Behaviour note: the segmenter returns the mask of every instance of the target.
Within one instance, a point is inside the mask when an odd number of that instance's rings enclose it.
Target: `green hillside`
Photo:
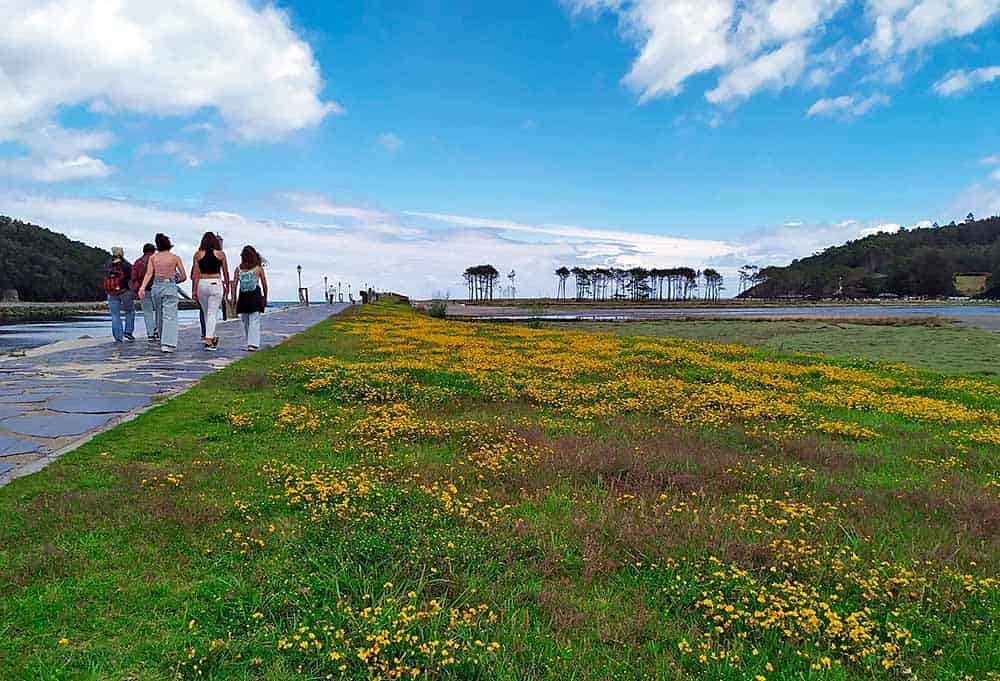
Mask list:
[[[23,301],[94,301],[104,298],[103,285],[104,267],[111,255],[102,249],[71,240],[65,236],[42,227],[0,215],[0,290],[15,289]]]
[[[871,235],[796,261],[785,267],[763,267],[752,287],[742,293],[741,297],[768,298],[789,297],[822,298],[840,295],[850,298],[873,297],[883,294],[906,296],[950,296],[962,293],[956,286],[956,275],[964,273],[990,273],[983,296],[992,298],[1000,294],[1000,216],[977,220],[970,215],[963,223]]]

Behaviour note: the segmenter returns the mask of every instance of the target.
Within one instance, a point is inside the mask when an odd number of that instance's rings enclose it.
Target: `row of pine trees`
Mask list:
[[[567,280],[572,276],[574,280],[576,300],[592,300],[596,301],[617,300],[640,301],[645,300],[680,301],[698,298],[699,291],[705,300],[717,300],[724,287],[723,277],[716,269],[708,268],[700,271],[690,267],[658,268],[593,268],[575,267],[571,269],[564,266],[554,272],[558,279],[557,298],[567,299],[566,286]]]
[[[700,271],[690,267],[658,268],[647,269],[640,267],[627,268],[601,267],[593,268],[575,267],[571,269],[564,266],[557,269],[554,273],[558,280],[556,299],[567,299],[567,282],[570,277],[574,278],[575,299],[598,301],[619,300],[640,301],[647,300],[678,301],[689,300],[701,297],[706,300],[718,300],[723,287],[723,277],[716,269],[708,268]],[[500,274],[494,266],[486,264],[467,267],[463,274],[470,302],[493,300]],[[506,276],[511,281],[506,291],[511,298],[514,292],[514,271]]]

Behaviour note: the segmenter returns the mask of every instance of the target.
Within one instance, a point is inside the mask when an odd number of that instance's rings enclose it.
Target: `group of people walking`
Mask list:
[[[134,299],[139,298],[148,341],[159,343],[162,352],[175,353],[178,342],[178,304],[181,296],[179,285],[188,280],[188,274],[180,257],[172,252],[173,245],[169,237],[161,233],[156,235],[153,243],[144,244],[142,256],[130,264],[121,247],[112,247],[112,258],[106,269],[104,283],[112,319],[112,334],[116,343],[134,342]],[[222,249],[222,238],[211,232],[205,232],[191,264],[192,299],[198,302],[201,314],[202,341],[205,351],[218,350],[217,322],[220,312],[225,315],[228,303],[243,322],[248,352],[260,348],[261,316],[267,304],[268,286],[262,257],[252,245],[245,245],[241,252],[240,261],[230,277],[226,255]]]

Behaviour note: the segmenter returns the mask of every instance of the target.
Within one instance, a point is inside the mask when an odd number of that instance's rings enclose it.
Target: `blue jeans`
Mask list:
[[[156,324],[154,304],[151,291],[147,290],[145,296],[141,301],[142,315],[146,330],[147,337],[152,337],[156,332]]]
[[[135,316],[132,293],[129,289],[121,293],[108,295],[108,302],[111,315],[112,331],[115,341],[123,342],[123,331],[121,315],[123,310],[125,314],[124,334],[131,336],[134,331]]]
[[[151,290],[156,314],[157,328],[160,338],[161,346],[176,348],[178,336],[178,319],[177,315],[179,294],[177,285],[173,280],[155,279]]]

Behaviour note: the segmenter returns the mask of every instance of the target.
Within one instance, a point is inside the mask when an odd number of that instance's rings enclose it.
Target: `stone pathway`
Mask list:
[[[238,320],[219,323],[220,350],[213,353],[202,349],[198,324],[180,328],[178,351],[173,354],[161,354],[158,345],[139,337],[134,343],[115,344],[109,339],[86,342],[77,347],[46,352],[44,348],[28,357],[0,360],[0,487],[15,478],[37,471],[94,435],[136,415],[150,406],[154,400],[182,392],[206,374],[221,368],[246,355],[242,325]],[[284,308],[265,314],[262,321],[262,345],[273,345],[347,308],[347,304]]]

